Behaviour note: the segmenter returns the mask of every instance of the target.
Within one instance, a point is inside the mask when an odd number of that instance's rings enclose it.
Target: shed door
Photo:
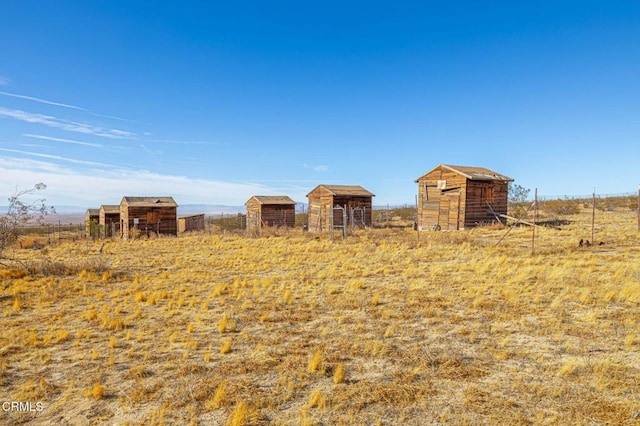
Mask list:
[[[449,230],[449,217],[450,205],[448,197],[443,197],[440,203],[440,209],[438,213],[438,223],[442,230]]]
[[[458,193],[456,194],[451,194],[447,196],[449,205],[448,212],[448,225],[447,229],[452,230],[459,230],[460,205],[460,194]]]
[[[320,205],[314,204],[310,206],[308,215],[308,219],[309,223],[308,226],[309,230],[314,231],[321,231],[323,227],[322,226],[322,210]]]
[[[151,224],[155,224],[159,222],[159,211],[149,211],[151,212],[147,212],[147,217],[146,219],[147,223]]]

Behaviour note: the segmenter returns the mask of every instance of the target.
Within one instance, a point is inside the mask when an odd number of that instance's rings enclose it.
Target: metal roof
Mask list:
[[[491,181],[505,181],[509,182],[515,180],[509,177],[508,177],[486,168],[482,167],[464,166],[460,166],[441,164],[430,171],[424,174],[414,181],[417,182],[425,176],[440,168],[444,168],[459,174],[470,180]]]
[[[148,207],[177,207],[177,204],[173,198],[168,196],[139,197],[133,196],[124,196],[121,202],[126,202],[127,206]]]
[[[249,203],[253,199],[259,202],[257,203],[264,204],[287,205],[295,205],[296,203],[289,197],[285,195],[267,196],[257,195],[251,197],[245,204]]]
[[[99,209],[95,208],[89,208],[88,207],[87,212],[90,216],[99,216]]]
[[[322,184],[313,189],[307,196],[308,197],[311,193],[320,188],[322,188],[328,191],[335,196],[369,196],[373,197],[375,195],[361,186],[353,185],[328,185]]]

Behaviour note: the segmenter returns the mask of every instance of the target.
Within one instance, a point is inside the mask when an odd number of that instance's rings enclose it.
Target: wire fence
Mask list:
[[[45,224],[19,227],[18,232],[19,237],[15,245],[26,250],[32,248],[37,249],[49,245],[55,245],[67,242],[75,242],[86,238],[85,228],[85,224]]]
[[[521,224],[531,226],[531,251],[534,255],[536,248],[536,228],[543,226],[559,229],[564,226],[572,225],[579,238],[577,247],[587,247],[605,245],[602,236],[618,232],[628,236],[640,231],[640,186],[637,193],[632,192],[608,194],[598,194],[594,191],[589,195],[558,196],[538,195],[536,188],[532,201],[516,203],[511,203],[510,210],[517,218],[511,223],[511,227],[498,242],[499,245],[507,236],[514,226]]]
[[[520,225],[558,227],[569,224],[567,218],[582,213],[583,227],[593,229],[597,226],[598,212],[627,212],[627,217],[637,222],[637,230],[640,231],[640,188],[638,193],[630,192],[608,194],[570,195],[534,195],[528,199],[520,202],[497,203],[492,200],[465,202],[458,196],[450,196],[447,205],[439,209],[437,214],[445,217],[444,221],[439,219],[437,230],[461,230],[474,227],[499,223],[507,227],[511,227]],[[17,245],[22,248],[35,248],[86,239],[97,240],[106,238],[119,239],[117,234],[91,232],[91,227],[84,224],[62,224],[60,220],[57,224],[48,224],[21,227]],[[416,206],[407,204],[400,206],[373,206],[371,228],[413,228],[417,230],[428,228],[418,226],[419,220]],[[246,233],[246,215],[242,213],[221,213],[206,216],[202,229],[193,231],[207,234]],[[306,205],[299,205],[296,209],[294,228],[307,229],[308,215]],[[591,211],[590,220],[583,212]],[[535,244],[535,230],[533,233],[532,248]],[[592,243],[595,235],[590,235]],[[142,235],[147,238],[156,236]]]

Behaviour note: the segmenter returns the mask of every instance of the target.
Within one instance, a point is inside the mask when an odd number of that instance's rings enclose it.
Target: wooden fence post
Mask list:
[[[537,188],[535,188],[534,195],[534,205],[533,203],[534,211],[533,221],[532,232],[532,251],[531,253],[533,257],[535,250],[535,234],[537,217],[538,207],[538,197]]]
[[[594,237],[595,231],[595,219],[596,201],[596,197],[595,188],[594,186],[592,197],[592,216],[591,237],[591,242],[595,247],[595,241]]]

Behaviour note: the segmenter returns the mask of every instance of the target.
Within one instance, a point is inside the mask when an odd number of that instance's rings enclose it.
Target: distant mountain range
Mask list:
[[[210,215],[218,215],[222,213],[227,214],[243,212],[245,211],[245,206],[210,205],[206,204],[192,204],[190,205],[180,205],[178,208],[178,215],[189,215],[203,213]],[[75,215],[80,214],[84,215],[86,213],[87,207],[64,205],[53,206],[57,215]],[[0,206],[0,215],[7,211],[8,206]]]
[[[178,206],[178,217],[194,215],[203,213],[208,216],[219,217],[223,215],[236,215],[239,213],[245,213],[246,209],[244,205],[240,206],[219,205],[211,204],[187,204]],[[54,224],[61,223],[65,224],[72,223],[84,223],[87,207],[63,205],[61,206],[54,206],[56,213],[48,215],[45,219],[46,223]],[[307,203],[296,203],[296,212],[307,212]],[[401,207],[411,207],[410,205],[400,206],[378,206],[374,205],[373,210],[383,210],[388,208]],[[0,206],[0,215],[4,214],[7,210],[9,206]]]
[[[180,205],[178,208],[178,217],[200,214],[204,213],[208,216],[236,215],[245,211],[245,206],[208,205],[204,204],[194,204],[190,205]],[[84,223],[87,207],[64,205],[59,206],[54,206],[55,214],[50,214],[46,216],[45,223],[54,224],[61,223],[65,224],[74,223]],[[8,211],[8,206],[0,206],[0,216]]]

